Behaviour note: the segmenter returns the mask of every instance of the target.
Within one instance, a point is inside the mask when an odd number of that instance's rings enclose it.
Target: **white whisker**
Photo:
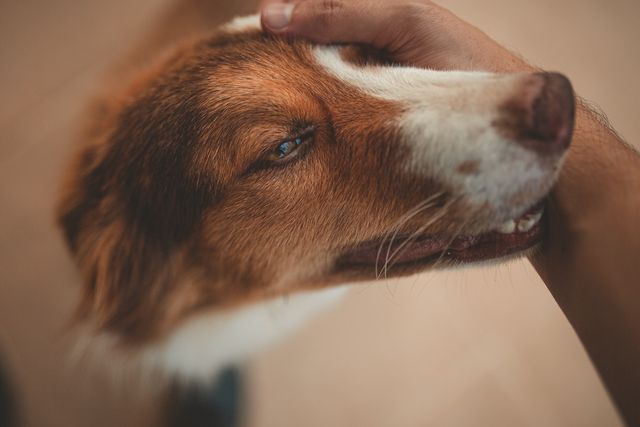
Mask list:
[[[411,219],[428,208],[432,207],[431,201],[432,202],[444,193],[439,192],[422,201],[398,218],[386,234],[380,244],[376,257],[375,268],[376,278],[379,279],[381,274],[378,272],[379,258],[385,243],[390,234],[394,232],[393,236],[391,239],[389,246],[390,247],[402,226]],[[389,250],[387,252],[387,256],[388,258]]]
[[[391,268],[395,263],[394,259],[397,259],[403,249],[422,233],[445,215],[447,214],[450,208],[458,199],[453,199],[448,202],[424,225],[410,235],[391,255],[385,262],[384,268],[385,278],[389,268]]]

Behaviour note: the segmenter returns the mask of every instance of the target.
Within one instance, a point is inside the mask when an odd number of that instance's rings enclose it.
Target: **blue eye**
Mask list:
[[[288,141],[279,145],[277,150],[279,158],[285,157],[287,155],[293,150],[294,146],[292,142]],[[296,140],[296,145],[299,145],[298,140]]]
[[[283,163],[298,157],[302,153],[306,152],[304,149],[308,142],[312,141],[313,127],[308,127],[302,131],[299,135],[278,143],[275,147],[268,155],[267,160],[273,162]]]
[[[290,154],[298,148],[303,142],[303,138],[299,137],[291,141],[287,141],[282,143],[278,146],[276,151],[278,158],[283,158]]]

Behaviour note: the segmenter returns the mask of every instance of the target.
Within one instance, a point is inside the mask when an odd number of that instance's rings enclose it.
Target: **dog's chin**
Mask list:
[[[409,235],[395,236],[391,242],[391,237],[382,238],[364,242],[346,250],[337,258],[336,269],[339,274],[356,278],[377,278],[413,274],[426,269],[447,267],[511,259],[528,253],[541,243],[544,233],[544,203],[540,203],[516,218],[505,222],[495,229],[476,234],[452,236],[424,235]]]

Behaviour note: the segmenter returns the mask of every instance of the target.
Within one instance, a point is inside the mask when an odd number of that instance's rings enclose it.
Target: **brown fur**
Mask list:
[[[96,322],[98,329],[113,332],[133,343],[159,336],[195,310],[228,307],[253,300],[332,283],[344,274],[330,267],[333,259],[343,248],[383,235],[402,213],[438,189],[434,185],[394,171],[392,166],[408,154],[399,149],[394,131],[385,123],[399,112],[396,105],[366,96],[328,76],[313,65],[308,44],[274,38],[254,31],[243,34],[218,33],[184,45],[160,63],[138,73],[133,83],[120,93],[105,98],[94,114],[92,131],[81,146],[66,181],[57,216],[86,283],[79,314]],[[285,166],[265,166],[263,160],[276,146],[305,127],[314,128],[313,140],[304,145],[305,157]],[[383,182],[371,171],[387,169]]]
[[[371,262],[352,265],[349,255],[384,240],[391,233],[406,237],[415,232],[451,242],[463,232],[483,233],[495,214],[486,203],[473,204],[443,185],[408,171],[410,148],[402,139],[396,119],[406,112],[404,104],[373,97],[335,78],[315,63],[309,43],[270,36],[257,30],[235,33],[225,30],[185,41],[144,68],[136,71],[129,83],[104,95],[92,112],[90,128],[71,164],[58,206],[57,217],[85,282],[78,317],[94,324],[97,331],[113,333],[126,343],[143,344],[166,335],[187,317],[199,311],[224,310],[254,301],[303,290],[377,277]],[[557,137],[559,128],[572,122],[572,91],[566,78],[531,76],[522,78],[523,91],[510,84],[488,86],[497,92],[478,108],[488,108],[501,95],[506,99],[493,126],[535,152],[545,152],[550,163],[559,160],[570,139]],[[390,63],[384,56],[361,46],[342,47],[342,58],[362,67]],[[546,191],[550,181],[542,180],[510,196],[512,206],[527,208]],[[429,266],[428,254],[393,267],[392,275],[415,273]],[[480,162],[467,159],[451,166],[452,172],[464,177],[479,176]],[[303,138],[293,161],[279,160],[276,150],[281,143]],[[409,210],[437,194],[431,204],[396,230],[394,226]],[[494,239],[495,250],[486,249],[486,258],[509,252]],[[446,213],[446,220],[430,221],[435,213]]]

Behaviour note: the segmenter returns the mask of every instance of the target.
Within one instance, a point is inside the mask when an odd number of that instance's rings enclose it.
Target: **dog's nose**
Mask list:
[[[564,75],[557,73],[535,73],[523,77],[523,89],[501,107],[500,119],[495,122],[498,130],[521,145],[540,154],[556,154],[565,151],[569,146],[573,132],[575,113],[575,98],[571,83]]]

